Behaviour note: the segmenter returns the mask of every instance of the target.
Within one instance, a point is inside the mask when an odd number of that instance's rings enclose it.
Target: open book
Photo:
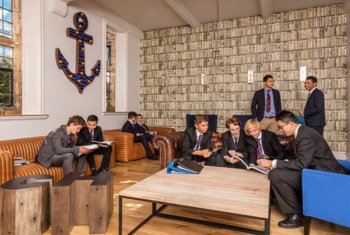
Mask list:
[[[109,146],[113,143],[117,143],[114,141],[100,141],[102,142],[96,141],[91,141],[91,143],[96,144],[100,144]]]
[[[203,168],[203,166],[195,162],[181,158],[179,159],[175,159],[171,161],[167,168],[167,173],[170,174],[199,174],[200,172]]]
[[[100,147],[96,144],[92,144],[88,145],[80,146],[86,148],[90,150],[98,149]]]
[[[252,169],[257,171],[263,174],[267,174],[266,175],[270,172],[269,171],[267,168],[255,165],[251,163],[252,164],[247,165],[247,164],[241,157],[235,156],[231,156],[234,158],[239,160],[246,168],[247,169]]]

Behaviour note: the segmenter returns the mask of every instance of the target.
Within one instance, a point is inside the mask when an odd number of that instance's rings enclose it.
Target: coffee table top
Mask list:
[[[205,166],[200,174],[167,174],[165,169],[121,191],[119,195],[125,197],[166,204],[171,205],[176,205],[214,211],[267,219],[269,215],[269,207],[270,183],[267,176],[251,170]]]

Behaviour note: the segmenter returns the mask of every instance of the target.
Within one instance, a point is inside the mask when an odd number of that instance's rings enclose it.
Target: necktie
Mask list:
[[[266,105],[266,111],[268,114],[271,110],[271,103],[270,90],[267,90],[267,94]]]
[[[92,129],[90,132],[90,140],[93,141],[94,139],[94,133]]]
[[[196,145],[195,146],[195,150],[198,150],[200,148],[200,144],[202,137],[202,135],[199,135],[197,139]]]
[[[308,99],[310,97],[311,93],[308,93]]]
[[[236,137],[234,137],[234,150],[237,150],[238,140],[238,138]]]
[[[263,151],[260,141],[260,139],[256,139],[257,141],[257,147],[258,145],[257,150],[256,154],[257,152],[257,160],[258,160],[263,157]]]

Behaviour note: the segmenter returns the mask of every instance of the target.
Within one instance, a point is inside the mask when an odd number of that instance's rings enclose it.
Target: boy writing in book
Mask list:
[[[182,156],[184,159],[191,160],[195,161],[203,165],[216,166],[216,155],[213,155],[211,142],[211,138],[212,132],[208,128],[208,116],[199,114],[195,116],[195,126],[190,128],[186,129],[182,143]]]
[[[311,128],[298,123],[294,114],[287,110],[283,110],[276,117],[277,124],[280,130],[287,136],[295,136],[294,149],[294,158],[287,161],[274,159],[274,160],[262,159],[258,160],[258,165],[272,169],[268,175],[271,185],[273,191],[281,211],[283,213],[289,215],[286,219],[279,222],[278,225],[284,228],[295,228],[303,225],[302,212],[303,212],[300,195],[302,194],[302,169],[314,169],[323,171],[334,172],[342,174],[347,174],[346,170],[338,163],[325,139],[315,130]]]
[[[108,168],[111,156],[112,150],[112,146],[102,144],[98,144],[99,148],[94,150],[90,152],[86,155],[86,160],[88,163],[92,171],[92,175],[97,175],[99,172],[108,170]],[[95,115],[90,115],[87,119],[87,125],[83,127],[80,131],[78,135],[78,145],[86,145],[90,144],[94,141],[99,141],[99,142],[103,141],[103,136],[101,127],[97,125],[98,123],[98,117]],[[96,166],[94,159],[94,155],[96,154],[103,154],[103,158],[102,163],[99,169],[97,171]]]
[[[257,119],[251,119],[246,122],[245,127],[245,133],[249,136],[246,140],[248,147],[248,151],[249,163],[252,164],[257,165],[257,160],[262,159],[271,159],[269,160],[277,159],[282,160],[288,157],[287,153],[280,143],[275,133],[266,130],[262,130],[262,126]]]
[[[69,118],[67,125],[63,125],[60,127],[50,132],[46,137],[40,148],[37,156],[36,161],[47,168],[54,166],[63,166],[64,175],[66,175],[73,171],[73,161],[76,160],[76,171],[81,173],[85,172],[85,154],[89,153],[90,150],[84,147],[76,146],[73,140],[73,135],[77,134],[85,124],[84,119],[80,116],[76,115]]]
[[[246,168],[239,160],[233,157],[234,156],[240,157],[243,160],[248,164],[248,154],[246,140],[247,137],[243,130],[241,130],[240,125],[240,120],[236,118],[231,118],[226,120],[225,126],[229,129],[221,136],[222,140],[222,144],[221,153],[223,166],[238,168]],[[221,162],[217,164],[220,164]]]

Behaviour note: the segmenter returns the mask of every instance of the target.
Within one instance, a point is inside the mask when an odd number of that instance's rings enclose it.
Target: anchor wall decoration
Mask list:
[[[93,43],[93,37],[90,35],[84,33],[88,26],[88,21],[86,15],[82,12],[76,12],[73,18],[74,25],[76,29],[71,28],[67,28],[66,32],[67,36],[76,40],[76,73],[72,73],[68,67],[69,63],[65,58],[59,48],[56,48],[56,60],[58,68],[62,70],[66,76],[77,88],[80,94],[82,93],[85,87],[92,83],[95,77],[99,75],[101,66],[100,60],[99,59],[91,70],[92,72],[90,76],[87,76],[85,72],[85,43],[92,45]]]

